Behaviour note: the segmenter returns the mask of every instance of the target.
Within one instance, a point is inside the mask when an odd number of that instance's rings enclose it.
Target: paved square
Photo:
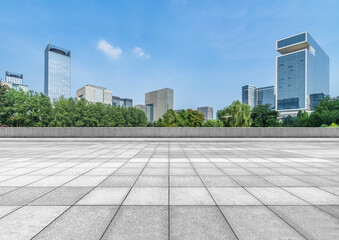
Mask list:
[[[259,240],[290,239],[334,240],[339,238],[339,139],[193,139],[191,141],[180,139],[0,139],[0,240],[43,239],[53,240],[82,239],[90,240],[111,239],[117,240],[124,239],[191,239],[195,240],[224,239],[255,239]]]

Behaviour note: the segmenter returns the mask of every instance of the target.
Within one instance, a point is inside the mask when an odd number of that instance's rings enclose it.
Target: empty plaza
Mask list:
[[[183,139],[66,139],[0,139],[0,240],[38,239],[59,240],[74,239],[80,240],[119,239],[195,239],[245,239],[271,240],[276,239],[326,239],[330,240],[339,239],[339,140],[335,139]]]

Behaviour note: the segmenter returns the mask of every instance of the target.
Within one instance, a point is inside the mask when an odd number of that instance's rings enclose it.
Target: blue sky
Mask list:
[[[275,50],[276,40],[305,31],[309,32],[330,57],[330,95],[339,95],[339,1],[335,0],[226,0],[96,0],[56,0],[52,1],[38,0],[0,0],[0,77],[4,78],[5,70],[24,73],[24,82],[36,91],[43,91],[44,67],[44,50],[48,42],[72,51],[72,95],[75,96],[75,90],[87,84],[100,85],[112,90],[114,96],[133,98],[135,104],[144,104],[144,93],[167,87],[174,89],[175,99],[175,109],[211,106],[216,110],[231,104],[233,100],[241,99],[241,85],[251,84],[260,87],[275,84],[275,58],[278,54]]]

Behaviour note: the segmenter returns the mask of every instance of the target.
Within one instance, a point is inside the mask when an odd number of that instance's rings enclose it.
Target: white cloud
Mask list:
[[[121,55],[122,53],[122,49],[118,47],[115,47],[110,44],[106,41],[104,40],[100,40],[97,45],[97,49],[101,50],[103,52],[107,55],[112,59],[114,60],[118,59]]]
[[[136,56],[140,58],[144,58],[149,59],[150,57],[150,55],[145,53],[142,48],[138,47],[135,47],[133,50],[133,52]]]

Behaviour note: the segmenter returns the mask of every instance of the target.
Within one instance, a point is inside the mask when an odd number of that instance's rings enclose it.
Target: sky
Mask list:
[[[71,92],[74,97],[76,90],[87,84],[99,85],[112,91],[113,95],[133,99],[134,104],[144,104],[144,93],[168,87],[174,89],[174,109],[195,109],[200,106],[212,106],[215,111],[229,105],[235,100],[241,100],[241,86],[249,84],[259,87],[275,85],[276,50],[276,40],[303,32],[307,30],[330,57],[330,95],[339,97],[339,0],[176,0],[53,0],[0,0],[0,78],[4,78],[5,70],[24,74],[24,81],[33,91],[44,92],[44,50],[48,43],[67,49],[71,51]]]

